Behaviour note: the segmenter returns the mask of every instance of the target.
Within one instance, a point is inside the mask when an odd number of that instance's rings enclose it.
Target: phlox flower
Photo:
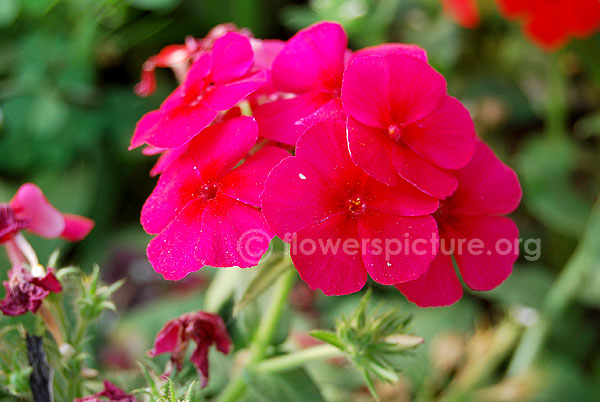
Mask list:
[[[344,123],[321,122],[308,129],[299,140],[294,157],[289,157],[276,166],[269,176],[262,198],[264,216],[277,235],[291,244],[291,258],[302,279],[313,289],[321,289],[326,295],[341,295],[356,292],[364,286],[368,275],[381,284],[390,285],[415,279],[423,274],[434,257],[437,244],[437,226],[431,215],[438,207],[438,200],[419,191],[401,179],[393,186],[388,186],[372,178],[352,162],[347,148]],[[412,243],[416,240],[423,242],[416,252],[410,247],[399,252],[394,246],[387,247],[386,242],[398,241]]]
[[[346,65],[352,57],[352,52],[347,48],[348,38],[341,24],[330,22],[319,22],[299,31],[285,45],[273,62],[271,71],[272,89],[281,92],[281,99],[254,107],[254,114],[259,124],[261,136],[272,140],[291,145],[295,145],[302,133],[316,123],[324,121],[345,121],[345,116],[342,109],[340,96],[343,76]],[[361,50],[356,54],[367,54],[395,52],[426,58],[424,51],[416,46],[400,44],[385,44]],[[295,97],[290,97],[286,94],[295,94]]]
[[[74,402],[137,402],[137,399],[132,395],[127,393],[115,385],[110,382],[105,380],[103,384],[104,388],[103,390],[90,396],[75,399]]]
[[[464,167],[469,161],[475,148],[475,129],[468,112],[457,99],[446,95],[446,83],[443,77],[432,68],[423,57],[413,57],[407,53],[389,52],[372,52],[354,57],[345,71],[342,89],[342,100],[344,111],[349,116],[347,122],[347,140],[352,160],[374,178],[389,185],[396,185],[404,179],[425,193],[441,199],[453,193],[457,186],[457,180],[449,170]]]
[[[177,369],[181,370],[187,349],[191,341],[196,342],[196,348],[189,359],[197,368],[201,376],[203,388],[207,385],[209,376],[209,362],[208,358],[209,348],[214,344],[217,350],[224,354],[228,354],[231,348],[232,343],[222,318],[218,315],[202,311],[185,314],[166,323],[157,335],[153,348],[147,353],[151,357],[165,353],[171,353],[171,362]],[[164,375],[170,375],[171,369],[170,367]]]
[[[230,32],[215,40],[210,52],[203,53],[192,65],[183,83],[164,101],[159,109],[145,114],[138,123],[131,141],[130,150],[145,143],[160,148],[178,148],[184,146],[193,138],[214,121],[220,111],[228,110],[265,83],[266,77],[263,71],[250,72],[253,64],[253,52],[248,38],[237,33]]]
[[[246,159],[244,163],[235,167],[248,153],[257,141],[258,129],[253,117],[242,116],[209,127],[204,134],[191,141],[186,151],[164,171],[142,209],[141,221],[144,228],[149,234],[159,234],[148,244],[148,257],[155,270],[170,280],[178,280],[206,265],[221,267],[239,266],[244,267],[255,266],[266,250],[273,235],[262,216],[260,196],[264,187],[264,182],[273,166],[290,154],[279,148],[264,147]],[[259,238],[245,249],[240,243],[241,236],[250,231],[260,234]]]
[[[452,260],[452,253],[464,282],[472,289],[481,291],[493,289],[509,276],[512,270],[512,266],[518,256],[518,229],[512,220],[502,215],[512,212],[519,204],[522,193],[518,179],[514,171],[500,161],[483,141],[478,141],[476,150],[472,160],[467,166],[457,172],[459,183],[458,189],[451,197],[441,202],[440,210],[435,214],[440,234],[440,250],[427,272],[417,280],[395,285],[409,300],[420,306],[440,306],[452,304],[462,297],[462,286],[456,275]],[[475,239],[480,241],[482,245],[469,249],[466,243]]]
[[[571,37],[584,38],[591,36],[600,26],[600,2],[596,0],[497,0],[500,10],[507,18],[520,19],[523,23],[525,33],[536,43],[546,49],[555,49],[566,43]]]

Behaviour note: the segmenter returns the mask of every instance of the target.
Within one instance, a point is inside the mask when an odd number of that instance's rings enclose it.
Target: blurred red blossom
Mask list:
[[[152,357],[165,353],[171,353],[171,362],[180,371],[190,341],[196,342],[196,348],[190,359],[200,373],[203,387],[208,384],[209,372],[209,365],[208,354],[210,346],[214,344],[218,351],[224,354],[228,354],[231,348],[232,343],[222,318],[218,315],[202,311],[188,313],[167,322],[157,335],[153,348],[147,354]],[[166,370],[165,375],[171,375],[171,367]]]
[[[132,395],[127,393],[110,382],[105,380],[104,383],[104,390],[92,395],[86,397],[80,398],[75,399],[74,402],[137,402],[137,399]]]

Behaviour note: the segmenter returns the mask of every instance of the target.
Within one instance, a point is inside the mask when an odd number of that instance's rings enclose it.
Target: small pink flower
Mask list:
[[[25,268],[19,265],[12,268],[8,273],[8,281],[3,282],[5,290],[5,298],[0,301],[0,309],[5,315],[16,316],[24,314],[29,311],[35,314],[41,305],[43,299],[48,296],[50,292],[59,293],[62,289],[61,285],[54,275],[51,267],[40,277],[35,277]]]
[[[326,295],[341,295],[356,292],[364,286],[368,275],[381,284],[390,285],[415,279],[423,274],[434,257],[437,244],[437,229],[435,221],[431,215],[438,207],[438,200],[419,191],[401,179],[393,186],[388,186],[373,179],[353,163],[348,152],[344,124],[327,122],[314,125],[299,139],[295,156],[287,158],[274,168],[268,179],[262,198],[264,216],[277,235],[291,244],[291,255],[295,266],[303,280],[313,289],[321,289]],[[412,242],[421,238],[425,243],[418,253],[408,250],[398,253],[387,248],[386,244],[398,240]]]
[[[260,198],[268,173],[278,162],[289,154],[280,148],[264,147],[234,169],[256,143],[258,129],[253,118],[242,116],[208,128],[204,135],[196,137],[189,145],[187,151],[167,168],[161,176],[156,187],[143,206],[141,220],[144,229],[151,234],[158,234],[148,245],[148,257],[155,270],[170,280],[178,280],[206,265],[221,267],[239,266],[244,267],[254,266],[267,249],[273,235],[262,215]],[[262,236],[250,245],[251,250],[246,250],[240,240],[243,234],[254,231]]]
[[[220,316],[202,311],[185,314],[166,323],[157,336],[153,348],[147,353],[151,357],[165,353],[171,353],[171,362],[177,369],[181,370],[187,349],[191,341],[196,342],[196,348],[190,359],[199,371],[203,387],[207,386],[209,375],[209,363],[208,356],[209,348],[214,344],[221,353],[226,354],[230,352],[232,342],[227,332],[224,322]],[[170,368],[164,375],[170,375]]]
[[[76,398],[73,402],[137,402],[137,399],[132,395],[127,393],[119,388],[115,385],[110,382],[105,380],[104,383],[104,390],[90,396],[82,398]]]
[[[404,179],[425,193],[441,199],[451,195],[458,184],[457,179],[447,170],[461,168],[469,162],[475,148],[475,129],[468,112],[458,100],[447,95],[445,79],[421,57],[413,57],[407,53],[393,52],[387,47],[377,54],[372,52],[354,57],[346,69],[342,90],[342,100],[345,113],[349,115],[347,123],[347,137],[352,160],[374,178],[389,185],[395,185]]]
[[[229,110],[248,95],[264,85],[266,78],[264,71],[250,72],[253,64],[253,52],[248,38],[237,33],[230,32],[215,41],[211,51],[201,54],[191,67],[184,82],[166,99],[158,110],[150,112],[143,116],[138,123],[131,141],[130,150],[145,143],[160,148],[178,148],[184,146],[193,138],[214,121],[220,111]]]
[[[482,291],[493,289],[505,280],[511,273],[513,264],[518,256],[518,229],[512,220],[502,215],[512,212],[519,204],[522,193],[518,179],[514,171],[500,161],[483,141],[478,141],[476,150],[471,162],[457,173],[459,185],[453,196],[442,202],[440,209],[435,215],[437,220],[441,239],[440,247],[444,247],[444,252],[440,252],[425,275],[414,281],[403,283],[396,286],[409,300],[422,307],[450,305],[462,298],[462,287],[455,273],[451,256],[448,251],[454,251],[454,257],[464,282],[472,289]],[[483,247],[470,251],[466,245],[458,252],[461,239],[465,241],[477,239],[483,242]]]

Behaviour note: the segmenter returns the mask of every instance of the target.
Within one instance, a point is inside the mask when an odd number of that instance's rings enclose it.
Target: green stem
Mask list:
[[[269,373],[287,371],[301,366],[310,361],[326,359],[345,356],[344,352],[332,345],[324,344],[284,355],[264,360],[252,367],[253,370],[262,372],[263,373]]]
[[[268,347],[271,343],[290,291],[296,275],[291,269],[280,277],[273,298],[263,319],[260,323],[256,333],[250,346],[250,354],[249,365],[255,364],[263,360],[266,354]],[[219,397],[219,402],[230,402],[237,401],[245,392],[247,385],[239,373],[238,373]]]
[[[545,128],[547,135],[554,137],[562,137],[566,131],[567,121],[567,84],[565,74],[561,70],[559,60],[554,54],[548,64],[548,89],[546,105]]]
[[[530,368],[537,356],[553,323],[557,321],[571,302],[575,298],[586,275],[597,263],[600,258],[600,244],[597,239],[600,238],[600,197],[593,207],[586,230],[577,248],[548,292],[545,298],[539,321],[525,331],[510,363],[507,373],[510,377],[521,374]]]

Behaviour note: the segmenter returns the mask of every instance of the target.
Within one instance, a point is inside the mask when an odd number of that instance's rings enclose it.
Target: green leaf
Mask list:
[[[330,331],[322,330],[312,330],[309,334],[314,337],[320,340],[330,344],[342,350],[344,349],[344,344],[340,340],[337,335],[337,334]]]
[[[282,373],[272,374],[261,373],[248,370],[244,372],[244,376],[250,387],[252,394],[259,400],[263,402],[304,402],[308,401],[315,402],[324,401],[319,389],[313,380],[303,368],[293,369]]]
[[[181,0],[128,0],[128,3],[133,7],[145,10],[165,10],[174,8]]]
[[[276,282],[277,278],[284,272],[290,268],[289,265],[290,263],[288,259],[284,259],[284,260],[262,267],[249,284],[245,290],[242,296],[235,305],[233,311],[234,316],[238,314],[242,309],[261,295]]]

